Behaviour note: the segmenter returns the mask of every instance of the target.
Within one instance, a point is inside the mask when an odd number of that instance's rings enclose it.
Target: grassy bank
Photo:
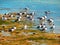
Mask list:
[[[57,37],[60,36],[60,34],[56,34],[48,33],[43,32],[43,33],[38,30],[14,30],[16,31],[9,33],[12,35],[10,36],[2,36],[0,32],[0,44],[3,45],[31,45],[35,42],[36,44],[38,42],[40,44],[44,42],[45,43],[46,43],[50,45],[54,44],[59,45],[60,39],[60,38]],[[42,42],[43,39],[45,41]],[[49,44],[50,42],[52,44]],[[32,41],[32,42],[31,43],[31,41]]]

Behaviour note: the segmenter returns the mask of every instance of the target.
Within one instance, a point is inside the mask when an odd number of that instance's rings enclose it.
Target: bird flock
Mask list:
[[[53,18],[48,18],[49,15],[47,14],[51,14],[49,12],[51,11],[45,11],[45,16],[40,17],[36,18],[39,19],[40,23],[40,24],[36,27],[42,31],[46,31],[48,28],[49,27],[50,32],[55,33],[54,31],[55,27]],[[47,27],[47,25],[48,25],[48,26]]]
[[[23,20],[25,20],[25,21],[27,20],[32,22],[34,22],[35,19],[34,19],[35,12],[32,12],[32,13],[28,13],[29,8],[24,8],[24,11],[19,12],[14,15],[10,13],[10,14],[9,13],[8,14],[6,13],[1,18],[3,21],[9,20],[13,18],[16,18],[14,19],[14,22],[19,22]],[[50,14],[50,11],[46,11],[44,12],[46,14],[43,16],[42,17],[37,17],[38,20],[39,20],[39,25],[38,24],[36,28],[39,29],[40,31],[45,31],[48,30],[48,26],[49,26],[49,28],[51,32],[54,32],[54,29],[55,29],[55,24],[54,24],[54,21],[53,18],[50,18],[48,19],[48,17],[49,15],[48,14]],[[13,27],[9,29],[9,31],[13,31],[17,29],[16,27]],[[24,25],[24,29],[28,29],[28,25],[26,24]],[[47,26],[47,25],[49,25]]]

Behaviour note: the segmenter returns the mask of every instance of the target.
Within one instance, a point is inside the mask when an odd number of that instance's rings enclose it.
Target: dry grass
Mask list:
[[[56,45],[59,45],[59,40],[54,38],[58,38],[56,36],[58,36],[58,34],[56,35],[55,34],[43,33],[38,30],[16,30],[17,31],[11,32],[11,36],[3,36],[0,34],[0,43],[1,45],[32,45],[34,42],[42,43],[42,41],[41,40],[48,40],[45,43],[49,44],[49,45],[56,44]],[[35,32],[36,34],[28,34],[29,32]],[[25,32],[26,34],[26,35],[21,32]],[[32,40],[32,42],[28,42]],[[60,37],[60,34],[59,34]],[[44,42],[44,41],[43,41]],[[56,42],[56,43],[55,43]],[[51,43],[51,44],[50,44]]]

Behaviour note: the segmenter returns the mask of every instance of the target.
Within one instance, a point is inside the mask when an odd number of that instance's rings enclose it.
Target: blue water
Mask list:
[[[56,33],[60,33],[60,2],[58,5],[57,3],[55,4],[44,3],[40,3],[39,1],[36,2],[36,0],[35,1],[35,2],[33,1],[29,0],[31,1],[25,0],[27,1],[21,0],[23,1],[19,0],[0,0],[0,13],[2,14],[10,12],[17,12],[26,7],[30,8],[30,11],[35,11],[36,15],[35,13],[35,20],[36,18],[36,17],[43,16],[44,15],[44,11],[51,11],[51,15],[50,13],[49,18],[52,17],[54,19],[56,27],[55,31]],[[60,1],[58,0],[57,0],[58,2]],[[5,9],[8,8],[8,10]],[[54,2],[53,1],[53,3],[54,3]]]

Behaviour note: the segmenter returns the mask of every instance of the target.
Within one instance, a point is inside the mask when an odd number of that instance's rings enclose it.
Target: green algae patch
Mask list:
[[[0,25],[5,24],[9,24],[9,22],[5,21],[4,21],[0,19]]]

